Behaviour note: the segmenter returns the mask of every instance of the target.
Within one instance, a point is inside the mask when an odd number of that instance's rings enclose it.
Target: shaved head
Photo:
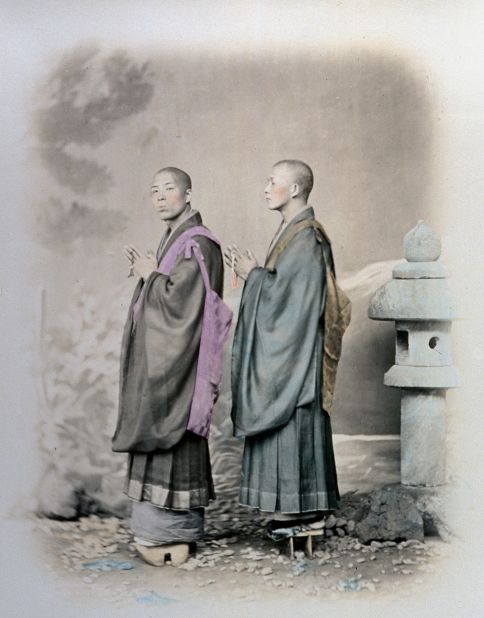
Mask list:
[[[184,171],[178,168],[174,167],[166,167],[161,169],[156,172],[155,177],[162,173],[171,174],[174,181],[180,187],[182,191],[185,191],[192,188],[192,184],[190,176]]]
[[[153,179],[151,189],[151,199],[152,205],[158,213],[162,221],[169,222],[176,221],[182,215],[190,210],[191,194],[191,180],[189,175],[185,172],[175,167],[165,167],[156,172]]]
[[[288,169],[293,179],[294,183],[298,184],[301,191],[301,196],[307,201],[313,187],[314,179],[312,170],[307,164],[299,160],[281,160],[274,165],[275,168],[284,166],[287,170]]]

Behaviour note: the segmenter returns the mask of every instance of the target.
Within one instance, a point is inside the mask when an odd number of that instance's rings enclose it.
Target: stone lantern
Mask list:
[[[435,487],[445,483],[445,389],[457,387],[457,375],[452,363],[450,328],[455,311],[444,268],[438,260],[441,252],[441,242],[423,221],[419,222],[404,238],[405,261],[393,269],[393,279],[377,290],[369,303],[369,318],[376,320],[394,320],[396,329],[396,362],[384,376],[384,385],[402,388],[401,413],[401,481],[403,485]]]

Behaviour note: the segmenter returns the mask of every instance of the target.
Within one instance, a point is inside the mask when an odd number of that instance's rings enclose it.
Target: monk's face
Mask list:
[[[290,169],[285,165],[281,165],[273,167],[264,192],[267,204],[270,210],[278,210],[284,206],[290,201],[292,192],[294,187],[294,179]]]
[[[190,199],[191,191],[178,181],[176,176],[169,172],[162,172],[155,175],[151,189],[151,197],[152,205],[159,215],[160,219],[164,221],[169,221],[177,218],[186,209]]]

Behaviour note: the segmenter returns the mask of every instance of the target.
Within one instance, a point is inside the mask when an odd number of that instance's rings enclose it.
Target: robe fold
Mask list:
[[[235,436],[245,437],[241,489],[241,503],[268,511],[293,513],[334,508],[339,498],[329,415],[322,409],[321,398],[322,360],[326,287],[326,248],[320,241],[311,227],[297,233],[279,257],[273,270],[259,267],[251,271],[244,287],[232,352],[232,416]],[[309,207],[293,219],[281,235],[281,241],[294,224],[306,218],[314,218],[314,211]]]
[[[140,281],[135,290],[129,309],[122,342],[120,380],[119,415],[112,446],[114,451],[130,453],[126,493],[135,500],[147,500],[156,506],[178,509],[189,509],[207,505],[209,499],[214,496],[207,440],[186,431],[195,383],[205,296],[205,289],[199,266],[194,256],[187,259],[183,253],[178,258],[170,275],[152,272],[144,284]],[[199,243],[209,275],[211,287],[221,296],[223,286],[223,262],[219,246],[207,238],[198,236],[194,239]],[[199,213],[196,213],[174,230],[158,256],[159,262],[177,239],[187,228],[203,224]],[[143,300],[137,320],[133,319],[133,308],[141,293]]]

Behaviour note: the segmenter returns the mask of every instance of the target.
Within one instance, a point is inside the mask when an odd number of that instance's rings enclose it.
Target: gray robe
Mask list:
[[[317,239],[313,229],[304,229],[294,237],[279,258],[274,269],[256,268],[250,274],[245,284],[233,346],[232,383],[233,404],[232,413],[235,436],[245,437],[241,487],[241,504],[273,512],[297,513],[334,508],[339,498],[329,417],[322,409],[320,392],[322,368],[323,320],[326,286],[325,248]],[[281,236],[288,234],[292,225],[306,218],[314,218],[314,211],[309,208],[293,219]]]
[[[119,418],[113,441],[113,450],[123,452],[151,452],[157,449],[167,450],[177,444],[185,433],[195,382],[205,295],[205,290],[198,263],[193,256],[187,260],[182,253],[178,258],[170,276],[154,272],[147,278],[143,291],[144,299],[138,322],[134,323],[132,309],[142,289],[142,281],[138,283],[129,310],[122,341],[120,383]],[[204,256],[212,288],[221,295],[223,282],[223,269],[220,248],[206,237],[196,237]],[[160,260],[172,244],[187,228],[202,224],[198,212],[175,230],[161,253]]]
[[[181,254],[169,276],[154,272],[147,279],[143,290],[144,301],[137,323],[133,322],[132,309],[143,287],[140,280],[134,293],[124,330],[121,355],[119,417],[113,440],[113,451],[130,453],[126,491],[129,497],[139,501],[148,500],[154,505],[174,509],[189,509],[205,506],[214,495],[207,440],[186,430],[195,383],[205,294],[205,289],[198,264],[194,256],[187,260]],[[223,285],[223,265],[220,247],[205,237],[196,237],[204,256],[212,288],[221,296]],[[186,229],[202,224],[201,216],[197,213],[174,230],[159,256],[160,261],[169,248]]]

